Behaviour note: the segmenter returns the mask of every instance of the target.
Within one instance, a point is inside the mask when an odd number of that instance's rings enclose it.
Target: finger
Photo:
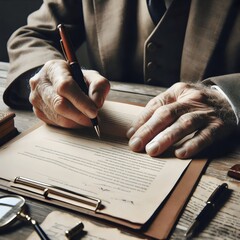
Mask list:
[[[174,123],[163,131],[161,132],[149,142],[146,146],[146,152],[151,156],[157,156],[161,154],[165,151],[171,146],[195,132],[196,130],[201,129],[207,124],[208,124],[209,120],[208,116],[202,112],[196,112],[192,113],[187,113],[183,115]]]
[[[169,89],[150,100],[138,117],[132,124],[132,125],[128,131],[127,133],[127,137],[130,138],[131,138],[136,131],[150,119],[153,114],[157,109],[161,107],[175,102],[176,100],[176,95],[171,87]]]
[[[96,71],[90,70],[83,70],[84,76],[89,85],[89,95],[90,99],[94,102],[97,107],[100,108],[102,107],[105,100],[110,89],[110,84],[108,80],[102,76]]]
[[[32,108],[35,115],[41,120],[50,125],[58,126],[57,124],[50,120],[46,116],[41,110],[35,107]]]
[[[162,94],[150,100],[138,117],[132,124],[132,125],[128,131],[127,133],[127,137],[130,138],[131,138],[136,131],[149,120],[156,110],[160,107],[165,105],[164,96],[164,94]]]
[[[181,104],[177,102],[176,102],[166,105],[165,105],[157,109],[152,115],[150,119],[137,130],[131,138],[129,142],[129,146],[132,150],[137,152],[142,151],[144,150],[147,143],[151,140],[158,134],[166,128],[168,127],[174,122],[184,113],[189,110],[188,109],[187,105]]]
[[[184,159],[186,158],[190,158],[192,157],[201,151],[205,148],[209,146],[213,143],[213,139],[215,142],[218,137],[217,137],[220,133],[221,132],[221,128],[218,125],[214,124],[209,124],[209,126],[197,132],[192,138],[187,141],[179,148],[175,150],[175,153],[176,157]]]
[[[72,120],[69,122],[74,122],[78,124],[79,127],[79,125],[90,126],[91,124],[90,119],[87,117],[81,112],[73,106],[71,102],[61,96],[60,96],[54,92],[53,91],[52,93],[50,88],[46,88],[44,92],[42,93],[42,97],[46,107],[43,111],[45,112],[49,111],[50,112],[49,117],[53,114],[59,116],[64,117],[63,119],[67,119]],[[63,121],[65,122],[61,122],[61,126],[69,127],[70,126],[66,125],[67,122]],[[54,120],[56,123],[56,116]],[[58,122],[60,118],[58,116],[58,120]]]
[[[29,83],[30,83],[31,90],[29,96],[29,101],[32,105],[35,108],[39,109],[43,109],[45,104],[38,90],[37,86],[38,86],[39,79],[36,74],[34,77],[30,79]],[[49,84],[48,82],[47,84]]]
[[[62,61],[55,63],[51,64],[51,63],[46,66],[46,73],[56,93],[71,102],[73,106],[85,115],[89,117],[90,118],[95,118],[97,114],[98,109],[97,108],[93,101],[83,92],[75,81],[74,81],[70,72],[68,64],[64,61]],[[40,85],[44,88],[46,86]],[[42,90],[39,91],[43,92]]]
[[[70,102],[58,95],[52,91],[52,86],[45,83],[45,88],[41,94],[36,90],[31,92],[29,98],[34,108],[39,110],[35,114],[42,120],[48,123],[68,128],[74,128],[77,126],[79,127],[80,125],[89,126],[91,125],[89,118],[84,115],[75,108]]]
[[[57,114],[58,113],[51,113],[51,117],[47,116],[49,115],[45,113],[40,110],[40,109],[33,107],[33,110],[36,116],[40,119],[46,123],[50,125],[58,126],[66,128],[79,128],[80,126],[80,125],[73,121],[69,119]],[[49,120],[52,119],[54,120]]]

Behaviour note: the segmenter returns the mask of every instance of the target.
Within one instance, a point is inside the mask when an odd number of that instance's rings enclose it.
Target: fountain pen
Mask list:
[[[207,201],[205,206],[195,219],[194,221],[185,234],[186,239],[190,239],[208,222],[219,209],[220,206],[222,205],[228,190],[228,184],[226,183],[222,183],[224,184],[219,185],[210,196]]]
[[[60,36],[60,43],[67,62],[69,64],[73,78],[78,85],[85,94],[88,95],[88,88],[84,79],[84,77],[79,64],[76,56],[73,50],[73,48],[70,39],[68,35],[65,27],[63,24],[59,24],[58,27],[59,32]],[[96,132],[98,137],[100,138],[100,131],[97,118],[98,117],[91,119],[92,124]]]

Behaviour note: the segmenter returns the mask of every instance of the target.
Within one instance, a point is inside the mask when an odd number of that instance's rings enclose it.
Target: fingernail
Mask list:
[[[129,138],[130,139],[133,135],[135,133],[135,129],[132,127],[127,131],[126,135],[128,139]]]
[[[176,157],[180,158],[184,158],[186,154],[186,150],[184,148],[180,148],[180,149],[175,150],[175,153]]]
[[[153,142],[149,143],[146,147],[146,151],[148,154],[153,156],[154,155],[158,154],[159,147],[159,143],[155,141],[156,142]]]
[[[138,151],[142,150],[142,142],[140,138],[136,137],[132,139],[129,141],[129,147],[134,151]]]

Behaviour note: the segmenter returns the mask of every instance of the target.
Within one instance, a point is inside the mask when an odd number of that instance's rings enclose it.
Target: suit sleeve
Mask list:
[[[28,100],[29,93],[28,80],[35,72],[49,60],[58,59],[63,59],[59,42],[59,34],[57,30],[57,25],[61,23],[66,25],[73,40],[73,46],[77,49],[85,39],[85,31],[84,27],[81,1],[69,0],[44,0],[42,5],[39,10],[29,15],[27,25],[20,28],[12,34],[7,44],[10,63],[10,67],[7,79],[7,87],[3,96],[4,102],[9,106],[13,108],[29,108],[30,104]],[[18,89],[22,89],[21,93]]]
[[[217,85],[225,94],[228,98],[231,103],[233,110],[234,111],[237,118],[237,123],[240,128],[240,122],[239,124],[240,118],[240,74],[238,73],[235,74],[232,74],[214,77],[209,78],[205,80],[204,79],[204,84],[211,85]]]

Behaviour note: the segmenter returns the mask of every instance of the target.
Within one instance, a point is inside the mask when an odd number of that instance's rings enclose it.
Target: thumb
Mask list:
[[[97,72],[97,71],[88,70],[84,70],[84,76],[89,85],[89,97],[95,104],[98,108],[101,108],[109,92],[110,88],[110,84],[108,80]]]

